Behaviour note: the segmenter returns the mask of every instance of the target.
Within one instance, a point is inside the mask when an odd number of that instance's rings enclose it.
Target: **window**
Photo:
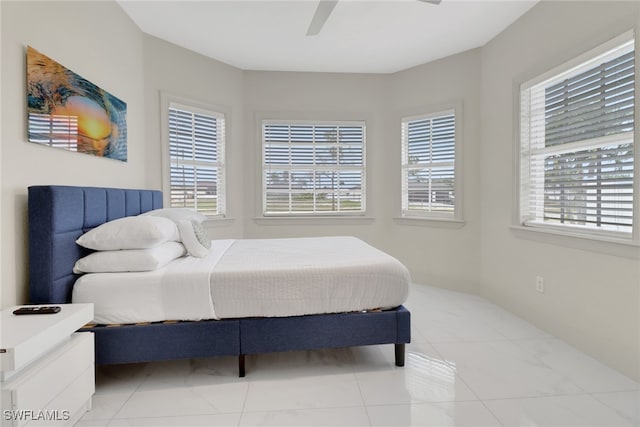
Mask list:
[[[224,157],[225,133],[225,119],[223,114],[170,102],[168,116],[169,131],[170,177],[170,207],[186,207],[194,209],[209,217],[224,216],[225,212]]]
[[[448,110],[432,114],[406,118],[402,120],[402,130],[401,134],[402,148],[402,215],[408,217],[415,217],[459,219],[460,213],[456,206],[456,170],[455,166],[456,148],[456,127],[455,110]]]
[[[365,212],[365,126],[363,122],[322,122],[264,121],[262,127],[263,149],[263,215],[306,215],[361,214]]]
[[[543,227],[589,235],[632,238],[633,215],[634,147],[634,49],[633,36],[624,36],[625,42],[618,39],[581,57],[578,64],[567,65],[523,85],[520,92],[521,106],[520,139],[521,171],[520,192],[520,222],[526,226]]]

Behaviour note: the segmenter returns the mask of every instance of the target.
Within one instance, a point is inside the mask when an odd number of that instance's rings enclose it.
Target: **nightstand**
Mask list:
[[[2,311],[0,319],[0,380],[1,426],[56,426],[73,425],[91,406],[91,397],[95,391],[94,378],[94,338],[91,332],[76,333],[78,329],[93,320],[93,304],[55,304],[61,307],[59,314],[13,315],[14,307]]]

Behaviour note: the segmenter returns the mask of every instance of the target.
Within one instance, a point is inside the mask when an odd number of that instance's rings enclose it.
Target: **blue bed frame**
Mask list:
[[[218,356],[238,356],[240,377],[245,375],[245,355],[271,352],[333,348],[380,344],[395,344],[395,365],[404,366],[405,344],[410,342],[410,313],[404,306],[379,312],[330,314],[276,318],[249,318],[188,322],[123,325],[115,327],[98,326],[90,329],[95,335],[97,364],[112,364],[146,362],[185,358],[200,358]],[[105,222],[126,216],[131,216],[162,207],[162,195],[160,191],[68,186],[31,186],[28,191],[30,280],[30,302],[34,304],[55,304],[70,303],[73,285],[78,276],[72,272],[75,261],[89,253],[74,242],[85,232]]]

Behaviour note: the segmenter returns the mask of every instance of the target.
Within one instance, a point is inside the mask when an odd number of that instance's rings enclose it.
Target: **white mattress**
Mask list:
[[[73,302],[94,302],[95,322],[103,324],[151,322],[165,320],[196,320],[212,318],[275,317],[356,311],[396,307],[407,299],[410,279],[407,269],[393,257],[353,237],[323,237],[290,239],[257,239],[214,241],[211,255],[203,259],[188,257],[182,258],[159,270],[141,273],[95,273],[81,276],[73,287]]]

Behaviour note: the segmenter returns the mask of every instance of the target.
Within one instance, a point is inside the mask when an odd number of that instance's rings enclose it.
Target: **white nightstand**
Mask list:
[[[89,332],[74,332],[93,320],[93,304],[55,304],[61,307],[60,313],[17,316],[13,314],[14,307],[2,311],[0,319],[0,401],[2,410],[0,425],[5,426],[53,426],[73,425],[91,406],[91,397],[95,391],[94,378],[94,347],[93,334]]]

